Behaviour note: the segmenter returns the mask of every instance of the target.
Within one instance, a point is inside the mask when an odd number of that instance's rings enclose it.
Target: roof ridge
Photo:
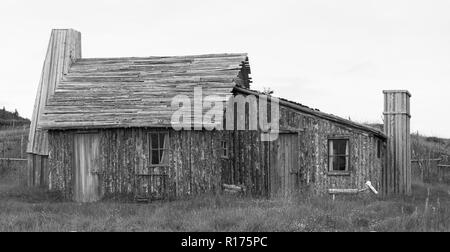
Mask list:
[[[204,54],[182,55],[174,55],[146,56],[138,57],[140,56],[126,57],[95,57],[91,58],[85,57],[79,59],[76,61],[99,61],[106,60],[104,61],[111,60],[142,60],[149,59],[147,60],[158,59],[170,59],[174,58],[175,59],[206,58],[217,58],[224,57],[222,58],[244,57],[248,57],[248,53],[218,53],[216,54]]]

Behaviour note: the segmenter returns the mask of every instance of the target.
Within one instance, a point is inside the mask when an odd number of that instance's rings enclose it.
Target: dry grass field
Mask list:
[[[286,201],[276,200],[261,200],[210,195],[172,202],[157,202],[148,204],[120,203],[107,201],[90,204],[79,204],[61,201],[57,195],[41,190],[23,188],[23,166],[0,172],[0,231],[248,231],[252,232],[269,231],[418,231],[450,231],[450,187],[446,185],[414,184],[414,196],[406,198],[379,199],[373,196],[361,197],[338,198],[334,201],[327,197],[322,198],[306,197]]]

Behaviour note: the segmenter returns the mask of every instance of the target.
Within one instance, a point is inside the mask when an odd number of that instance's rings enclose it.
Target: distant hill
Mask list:
[[[30,120],[26,118],[21,117],[17,111],[13,112],[7,111],[3,106],[3,109],[0,109],[0,129],[2,129],[14,127],[27,125],[27,127],[30,123]]]
[[[418,133],[411,133],[412,155],[413,159],[438,158],[442,156],[450,156],[450,139],[441,138],[432,136],[425,136]],[[384,131],[384,125],[380,123],[372,122],[363,122],[362,124],[375,128],[381,131]]]
[[[417,134],[411,134],[412,154],[412,159],[431,158],[439,158],[443,156],[447,156],[450,157],[450,139],[423,136],[416,133]]]

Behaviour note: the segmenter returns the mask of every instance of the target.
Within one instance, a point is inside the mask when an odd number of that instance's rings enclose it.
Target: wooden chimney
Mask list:
[[[410,100],[411,94],[405,90],[384,90],[384,128],[387,138],[387,158],[385,167],[383,173],[383,192],[387,195],[391,195],[395,194],[400,195],[411,195],[411,150],[410,127]]]
[[[48,135],[46,131],[40,128],[40,123],[43,109],[51,95],[53,95],[64,74],[68,73],[70,67],[77,59],[81,58],[81,33],[72,29],[54,29],[52,31],[42,71],[34,106],[30,128],[29,137],[27,148],[28,158],[28,186],[47,186],[48,174],[47,166],[48,146]]]

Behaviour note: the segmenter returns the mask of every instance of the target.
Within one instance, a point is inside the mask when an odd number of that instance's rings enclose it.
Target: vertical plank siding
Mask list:
[[[299,150],[291,155],[298,155],[297,159],[299,191],[294,193],[310,193],[316,195],[325,194],[329,188],[363,188],[366,181],[370,181],[377,189],[382,187],[381,179],[385,163],[386,144],[384,139],[369,133],[297,111],[288,107],[280,106],[280,131],[298,134],[298,143],[293,145]],[[247,188],[249,194],[255,196],[276,196],[278,190],[285,184],[291,183],[285,171],[281,169],[277,162],[281,157],[286,158],[287,153],[279,153],[278,146],[285,143],[280,143],[280,138],[273,142],[260,142],[260,132],[254,131],[237,131],[228,133],[232,140],[230,160],[226,162],[223,173],[224,183],[243,185]],[[328,137],[344,136],[349,139],[350,149],[350,167],[348,175],[332,175],[328,173]],[[380,157],[377,156],[377,141],[381,141]]]
[[[298,193],[324,194],[330,188],[362,188],[369,179],[376,188],[380,188],[385,148],[383,143],[381,159],[377,157],[377,141],[385,141],[366,132],[345,126],[282,106],[280,110],[280,129],[298,135],[296,143],[284,142],[294,147],[294,151],[287,153],[280,153],[278,147],[280,139],[273,142],[262,142],[260,132],[256,131],[176,131],[169,129],[160,129],[170,133],[169,167],[165,170],[158,168],[157,172],[165,172],[168,176],[168,193],[170,198],[179,198],[204,193],[221,193],[223,183],[245,186],[247,194],[256,197],[269,197],[275,195],[280,186],[298,184]],[[145,128],[121,128],[117,129],[100,129],[96,131],[100,136],[100,169],[101,186],[106,197],[133,196],[136,188],[136,175],[145,173],[150,161],[147,133],[159,129]],[[49,153],[50,183],[52,189],[63,191],[67,198],[72,198],[73,150],[73,140],[76,130],[55,130],[49,132],[50,154]],[[344,136],[348,138],[350,145],[350,169],[347,175],[336,176],[328,173],[328,137]],[[277,161],[291,156],[296,155],[296,159],[289,158],[294,166],[291,171],[280,170]],[[229,148],[228,158],[222,158],[221,140],[227,140]],[[295,172],[297,177],[293,179],[288,176],[290,172]]]
[[[168,173],[168,185],[169,197],[174,198],[203,193],[220,193],[222,182],[222,166],[229,167],[229,162],[220,158],[219,147],[223,135],[228,135],[228,132],[208,131],[177,131],[169,130],[170,140],[169,165],[168,169],[158,168],[160,172]],[[149,149],[147,138],[147,133],[158,129],[132,128],[128,129],[104,129],[96,131],[100,136],[100,163],[99,171],[101,182],[101,187],[105,197],[134,196],[136,185],[136,175],[145,173],[150,161],[148,153]],[[68,131],[49,131],[50,152],[49,156],[50,180],[50,189],[61,191],[68,200],[73,198],[74,143],[74,137],[78,131],[72,130]],[[224,169],[225,174],[229,169]]]
[[[75,134],[75,140],[74,153],[75,157],[74,162],[74,200],[78,202],[94,202],[100,200],[102,196],[102,189],[99,182],[98,170],[100,158],[99,154],[100,142],[99,135],[94,133],[92,134],[83,134]]]
[[[387,157],[386,172],[383,181],[386,184],[383,186],[385,194],[411,194],[411,147],[410,124],[410,99],[411,95],[408,91],[400,90],[393,90],[391,91],[384,91],[384,110],[385,132],[388,138],[387,147]]]
[[[363,188],[366,181],[370,180],[376,188],[381,188],[381,182],[382,172],[384,165],[384,158],[386,150],[385,143],[383,139],[361,130],[357,130],[334,122],[296,111],[291,108],[280,106],[280,130],[298,132],[299,136],[298,150],[299,170],[299,176],[300,190],[304,193],[310,193],[317,195],[326,193],[329,188]],[[350,149],[350,158],[349,171],[348,175],[333,175],[328,172],[328,141],[329,137],[345,137],[349,139]],[[377,157],[377,141],[382,141],[380,158]],[[279,180],[276,174],[271,174],[273,180]],[[275,159],[275,154],[269,156]],[[274,141],[271,145],[276,145]]]

